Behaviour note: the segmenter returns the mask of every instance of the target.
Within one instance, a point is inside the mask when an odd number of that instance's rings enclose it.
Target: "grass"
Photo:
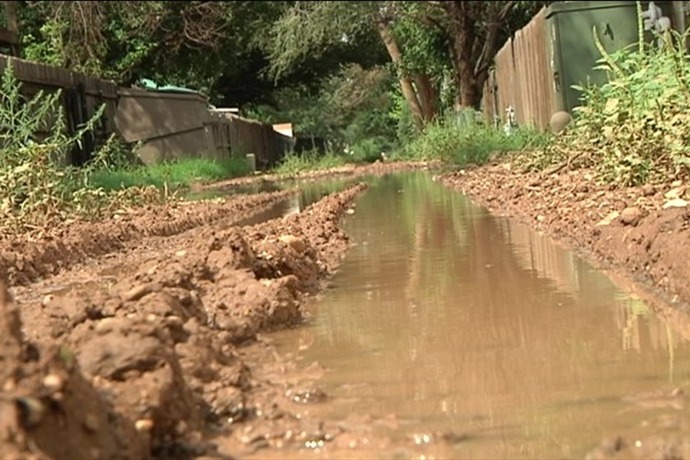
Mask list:
[[[395,156],[400,159],[421,160],[439,160],[461,166],[473,164],[479,165],[487,162],[496,156],[506,153],[520,151],[541,146],[549,141],[549,135],[529,128],[519,128],[509,136],[501,130],[479,121],[472,121],[468,122],[462,118],[445,118],[426,127],[424,132],[402,148]]]
[[[308,151],[300,154],[292,152],[287,154],[280,163],[273,171],[278,174],[292,175],[308,171],[321,170],[344,166],[347,162],[346,157],[330,152],[323,154],[314,151]]]
[[[148,166],[141,165],[112,170],[98,170],[92,173],[89,178],[90,184],[96,188],[100,187],[106,190],[114,190],[123,188],[147,186],[151,185],[161,188],[166,185],[171,188],[179,188],[188,186],[193,183],[207,183],[248,174],[249,169],[244,159],[232,158],[220,161],[202,158],[190,158],[177,161]]]

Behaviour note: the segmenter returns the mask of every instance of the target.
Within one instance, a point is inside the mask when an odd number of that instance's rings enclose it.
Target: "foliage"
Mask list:
[[[33,229],[47,228],[62,220],[73,218],[100,218],[111,214],[120,207],[143,202],[160,201],[165,198],[156,190],[140,189],[123,193],[109,193],[88,186],[88,177],[94,165],[79,169],[63,165],[65,156],[87,131],[92,130],[102,113],[102,109],[77,133],[70,135],[66,132],[59,94],[45,94],[40,92],[30,99],[23,97],[20,83],[14,78],[11,63],[4,72],[0,87],[0,181],[4,185],[0,190],[0,233],[15,233]],[[102,162],[107,150],[103,150],[97,156]]]
[[[564,161],[571,167],[594,167],[600,180],[624,186],[687,177],[690,164],[690,61],[683,48],[688,32],[684,35],[671,31],[661,38],[661,49],[655,44],[645,43],[641,38],[638,44],[611,54],[599,46],[602,55],[597,68],[607,72],[608,82],[600,86],[579,87],[583,94],[583,105],[577,109],[574,124],[555,144],[531,158],[531,165],[540,168]]]
[[[292,2],[266,1],[262,2],[154,1],[149,2],[33,1],[21,3],[19,10],[23,57],[111,79],[125,86],[136,84],[141,78],[150,78],[160,84],[170,84],[192,88],[208,94],[213,105],[237,106],[249,103],[271,103],[276,84],[262,74],[268,62],[265,46],[266,31]],[[287,76],[281,81],[281,88],[313,83],[352,57],[332,53]],[[371,60],[373,52],[364,57]]]
[[[381,150],[390,150],[395,139],[397,122],[393,112],[393,100],[391,96],[395,91],[394,83],[387,68],[378,66],[366,69],[357,64],[343,65],[339,71],[325,80],[319,89],[310,91],[306,88],[291,88],[279,92],[277,108],[263,105],[252,108],[249,112],[249,116],[270,123],[291,121],[296,132],[309,134],[328,139],[337,151],[358,152],[349,159],[359,161],[370,161],[380,157]]]
[[[169,187],[173,189],[188,186],[194,183],[207,183],[224,179],[246,175],[249,171],[249,167],[245,159],[235,158],[228,158],[221,161],[204,158],[190,158],[177,161],[148,166],[143,165],[129,166],[107,169],[100,168],[91,173],[89,177],[89,183],[94,187],[98,187],[108,191],[133,187],[154,186],[160,188]]]
[[[287,154],[273,172],[278,174],[289,175],[293,175],[309,171],[329,169],[339,167],[346,164],[345,158],[331,151],[324,154],[317,151],[308,151],[300,154],[292,152]]]
[[[480,120],[480,114],[469,109],[454,116],[440,120],[428,126],[424,133],[405,146],[396,156],[407,159],[422,160],[441,160],[463,166],[472,164],[479,165],[485,163],[497,155],[529,149],[549,141],[545,135],[531,129],[525,128],[509,135]]]
[[[310,2],[296,1],[272,26],[269,32],[269,39],[264,43],[269,52],[269,74],[277,79],[309,59],[320,58],[331,48],[347,47],[357,35],[373,30],[373,24],[370,19],[372,14],[380,7],[380,2],[365,1],[361,2],[327,1]]]

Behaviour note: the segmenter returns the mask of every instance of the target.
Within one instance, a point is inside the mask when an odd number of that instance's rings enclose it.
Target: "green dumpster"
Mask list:
[[[595,44],[593,29],[595,25],[600,41],[607,52],[613,52],[638,42],[638,30],[637,7],[635,1],[565,1],[555,3],[549,6],[546,16],[547,37],[547,49],[553,81],[553,90],[555,94],[555,111],[563,110],[572,113],[572,109],[580,104],[580,92],[572,88],[573,85],[581,85],[589,82],[593,84],[602,84],[606,82],[606,72],[593,69],[601,55]],[[673,18],[672,1],[667,1],[652,2],[661,9],[663,16]],[[648,11],[651,2],[642,2],[643,11]],[[646,32],[646,40],[652,40],[651,32]]]

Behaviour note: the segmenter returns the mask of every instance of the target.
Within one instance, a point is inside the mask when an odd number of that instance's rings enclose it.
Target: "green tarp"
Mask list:
[[[148,79],[142,79],[137,83],[145,89],[149,91],[171,92],[178,93],[184,93],[197,94],[201,95],[205,97],[206,96],[198,91],[187,88],[171,85],[166,85],[160,86],[152,80]]]

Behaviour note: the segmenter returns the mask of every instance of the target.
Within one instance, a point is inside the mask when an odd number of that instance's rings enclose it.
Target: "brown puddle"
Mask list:
[[[582,458],[606,436],[635,429],[663,414],[680,414],[685,403],[681,391],[690,379],[690,347],[684,338],[651,312],[643,301],[615,286],[608,278],[575,255],[513,220],[492,216],[460,194],[446,189],[423,172],[372,178],[370,190],[357,200],[356,213],[345,220],[346,230],[355,244],[326,292],[310,309],[312,316],[305,327],[269,334],[280,352],[295,355],[304,368],[318,361],[326,370],[318,384],[330,397],[328,404],[311,405],[308,411],[328,421],[351,420],[363,417],[396,421],[380,429],[400,444],[432,445],[441,435],[452,440],[452,458]]]

